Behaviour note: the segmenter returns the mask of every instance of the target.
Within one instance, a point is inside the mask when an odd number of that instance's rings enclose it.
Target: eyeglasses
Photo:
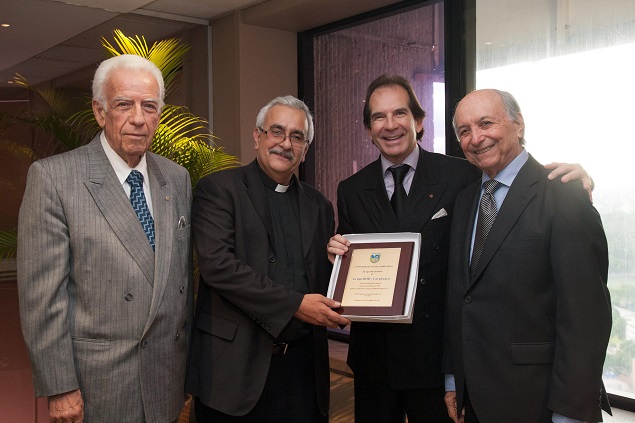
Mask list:
[[[282,143],[288,137],[291,143],[295,146],[302,146],[306,145],[308,141],[305,136],[296,133],[288,134],[288,135],[280,129],[274,128],[269,130],[265,130],[259,126],[259,131],[265,134],[266,138],[270,141],[278,143]]]

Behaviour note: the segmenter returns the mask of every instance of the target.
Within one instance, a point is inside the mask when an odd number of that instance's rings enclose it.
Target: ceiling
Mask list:
[[[10,24],[0,29],[0,88],[12,87],[10,82],[16,73],[23,74],[32,85],[64,76],[89,67],[102,60],[104,55],[100,42],[102,36],[112,40],[112,31],[119,28],[126,34],[143,35],[149,43],[171,36],[195,25],[208,25],[214,20],[240,10],[243,23],[291,31],[301,31],[398,2],[394,0],[158,0],[0,0],[0,24]]]

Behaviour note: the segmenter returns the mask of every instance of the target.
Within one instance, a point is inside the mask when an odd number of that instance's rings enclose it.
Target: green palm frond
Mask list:
[[[23,75],[16,73],[13,80],[16,85],[27,89],[36,95],[44,101],[50,109],[53,114],[58,115],[67,116],[72,113],[70,108],[73,103],[71,95],[66,91],[48,87],[38,87],[31,85]]]
[[[168,158],[186,168],[190,173],[193,187],[200,178],[215,171],[232,167],[239,165],[237,158],[224,152],[222,148],[215,145],[213,136],[206,127],[206,121],[192,114],[184,107],[166,105],[162,112],[161,120],[154,137],[151,150],[156,153]]]
[[[114,57],[123,54],[135,54],[143,57],[148,58],[148,51],[149,51],[145,37],[141,36],[129,37],[124,35],[123,31],[116,29],[112,32],[118,49],[113,46],[105,37],[102,37],[102,45],[106,50],[107,57]]]
[[[0,139],[0,152],[4,153],[8,153],[12,155],[18,159],[28,163],[32,163],[39,158],[32,148],[26,145],[19,143],[10,140]]]
[[[222,170],[240,166],[240,163],[236,157],[223,151],[223,147],[214,147],[200,142],[198,143],[193,143],[191,147],[196,160],[193,160],[188,169],[192,179],[192,186],[195,186],[198,181],[203,177],[209,174]]]
[[[189,47],[178,39],[173,38],[157,41],[149,48],[144,37],[135,36],[131,37],[127,36],[119,29],[113,31],[113,36],[117,47],[113,46],[106,38],[101,38],[102,45],[106,50],[107,57],[113,57],[122,54],[135,54],[147,58],[157,65],[163,74],[166,93],[173,86],[174,79],[182,67],[183,58]]]
[[[17,115],[16,120],[30,126],[41,130],[52,135],[59,143],[63,145],[66,150],[71,150],[84,144],[86,139],[81,133],[77,131],[75,127],[69,125],[66,118],[50,113],[51,114],[31,115]]]
[[[12,231],[0,230],[0,260],[12,258],[16,256],[17,250],[17,231]]]
[[[87,140],[93,139],[101,130],[101,128],[97,122],[93,112],[92,107],[90,107],[73,114],[67,121],[68,124],[73,127],[79,132],[83,134]]]

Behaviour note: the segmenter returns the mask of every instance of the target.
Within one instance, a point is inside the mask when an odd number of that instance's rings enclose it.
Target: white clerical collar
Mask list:
[[[285,185],[277,184],[276,189],[275,187],[275,192],[284,193],[289,189],[290,185]]]

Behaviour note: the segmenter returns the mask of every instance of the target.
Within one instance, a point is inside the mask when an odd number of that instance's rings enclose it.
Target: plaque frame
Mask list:
[[[345,292],[350,269],[352,254],[354,250],[360,250],[361,252],[391,248],[399,248],[400,250],[393,295],[391,305],[376,306],[364,305],[356,306],[344,303],[337,311],[343,316],[352,321],[366,321],[396,323],[411,323],[416,292],[421,238],[420,233],[372,233],[370,234],[348,234],[342,235],[352,243],[347,253],[343,256],[336,256],[326,296],[341,303]]]

